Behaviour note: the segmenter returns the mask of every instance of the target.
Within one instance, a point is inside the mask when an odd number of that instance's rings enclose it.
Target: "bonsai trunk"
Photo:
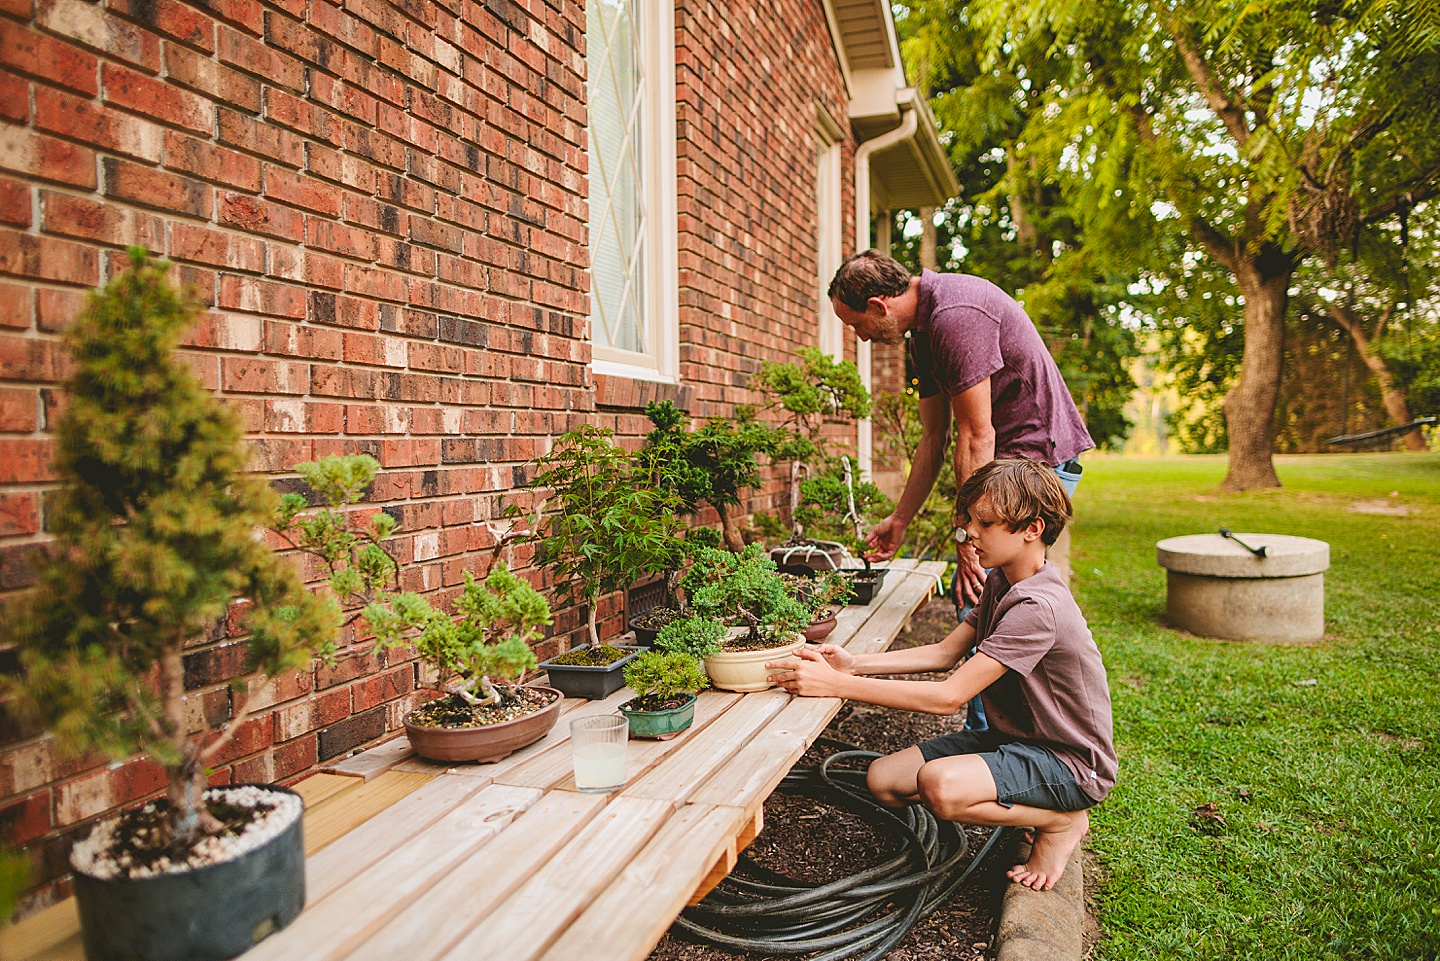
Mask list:
[[[667,572],[665,577],[666,605],[675,610],[681,610],[682,605],[679,596],[679,583],[682,573],[678,568]]]
[[[597,614],[599,594],[587,598],[587,623],[590,640],[590,646],[593,650],[601,645],[598,633]]]
[[[1245,340],[1240,379],[1225,397],[1224,408],[1229,435],[1229,465],[1222,489],[1232,491],[1280,487],[1273,465],[1274,418],[1282,374],[1284,321],[1288,300],[1287,293],[1294,267],[1291,257],[1268,243],[1257,254],[1249,257],[1236,269],[1236,279],[1244,300]]]
[[[177,642],[167,647],[159,662],[163,717],[160,725],[165,739],[180,759],[178,763],[166,766],[169,828],[172,839],[191,845],[202,838],[219,830],[220,823],[209,814],[204,799],[204,792],[207,786],[203,767],[199,758],[199,745],[187,737],[184,703],[184,673],[181,644]]]
[[[739,524],[740,518],[743,514],[738,505],[731,505],[717,504],[716,508],[721,520],[724,540],[727,548],[734,553],[742,553],[745,548],[744,538]]]

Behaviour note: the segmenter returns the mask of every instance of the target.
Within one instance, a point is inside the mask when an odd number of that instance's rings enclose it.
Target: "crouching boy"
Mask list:
[[[995,460],[970,476],[958,492],[958,512],[984,566],[990,569],[979,603],[959,627],[939,643],[913,649],[854,655],[832,644],[801,651],[799,664],[771,675],[781,687],[795,694],[841,697],[894,708],[948,715],[956,712],[978,693],[982,695],[990,730],[981,732],[958,731],[876,760],[868,771],[868,787],[881,802],[893,808],[920,801],[941,818],[969,824],[1034,828],[1030,860],[1007,871],[1009,878],[1035,890],[1049,890],[1060,877],[1089,824],[1087,809],[1105,798],[1117,775],[1109,691],[1100,653],[1059,571],[1044,556],[1072,515],[1069,498],[1052,469],[1025,459]],[[890,679],[866,676],[948,671],[954,672],[941,681]],[[978,653],[960,663],[978,637]]]

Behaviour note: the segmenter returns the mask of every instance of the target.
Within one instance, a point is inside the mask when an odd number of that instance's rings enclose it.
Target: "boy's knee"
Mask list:
[[[947,820],[957,820],[968,805],[953,773],[947,770],[946,766],[929,763],[922,767],[917,774],[917,784],[919,800],[939,818]]]

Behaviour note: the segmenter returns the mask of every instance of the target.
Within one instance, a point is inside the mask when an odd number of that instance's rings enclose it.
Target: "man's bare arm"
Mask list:
[[[951,407],[942,393],[919,399],[919,414],[923,432],[913,457],[910,474],[898,503],[890,515],[877,524],[868,534],[866,540],[875,550],[866,556],[871,560],[881,560],[893,556],[900,546],[906,529],[929,495],[939,475],[949,441],[951,418]]]

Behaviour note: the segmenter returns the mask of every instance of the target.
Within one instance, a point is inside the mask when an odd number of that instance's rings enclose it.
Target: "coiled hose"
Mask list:
[[[897,811],[880,806],[865,786],[865,772],[834,768],[838,762],[882,756],[829,738],[819,738],[817,743],[841,750],[825,758],[819,766],[791,769],[777,790],[829,802],[901,837],[902,849],[889,861],[825,885],[798,881],[764,868],[742,854],[751,878],[728,876],[702,903],[686,910],[675,923],[694,937],[728,948],[766,954],[799,954],[826,951],[812,961],[876,961],[905,937],[909,930],[949,898],[967,880],[1007,833],[997,827],[977,854],[970,859],[967,835],[952,822],[938,820],[924,806],[912,805]]]

